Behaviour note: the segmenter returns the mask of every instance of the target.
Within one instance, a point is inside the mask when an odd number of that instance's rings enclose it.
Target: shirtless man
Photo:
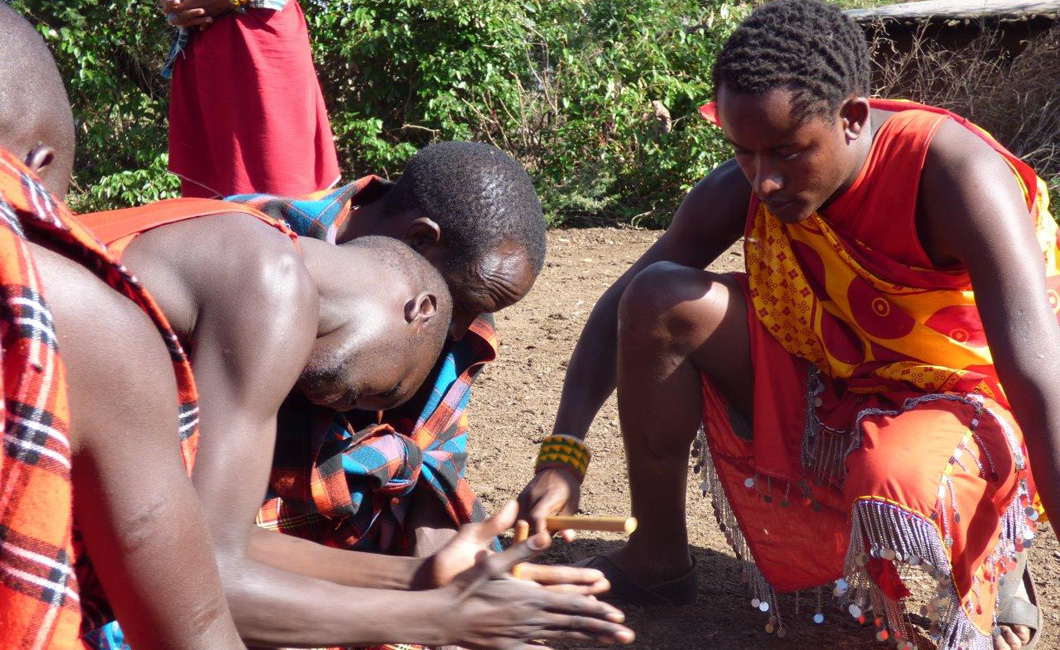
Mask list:
[[[401,240],[417,250],[443,274],[454,300],[454,317],[449,339],[426,383],[403,407],[383,412],[382,420],[395,430],[373,450],[370,468],[358,460],[365,454],[360,444],[304,449],[303,439],[345,437],[377,422],[375,414],[340,413],[330,408],[283,408],[269,499],[262,508],[258,521],[269,528],[336,547],[399,554],[430,554],[448,539],[459,524],[484,519],[484,512],[465,476],[469,431],[474,427],[467,414],[475,376],[499,354],[492,313],[514,305],[530,291],[545,261],[545,221],[532,181],[519,162],[494,146],[471,142],[441,142],[425,147],[412,157],[395,183],[370,175],[321,196],[296,198],[255,195],[229,197],[282,220],[301,236],[342,244],[367,236],[381,235]],[[312,494],[298,488],[314,477]]]
[[[242,649],[222,591],[199,501],[182,462],[174,362],[164,340],[165,324],[145,314],[146,296],[49,194],[62,195],[68,187],[72,164],[73,122],[63,86],[47,48],[33,28],[5,4],[0,4],[0,221],[0,264],[3,378],[4,451],[0,458],[0,630],[2,648],[81,649],[80,634],[114,615],[125,624],[128,640],[139,648]],[[71,519],[81,539],[71,546]],[[29,172],[41,175],[43,187]]]
[[[153,293],[181,341],[192,351],[191,364],[202,393],[200,408],[203,436],[194,478],[215,540],[222,580],[240,634],[255,645],[329,646],[389,642],[502,646],[539,637],[629,641],[632,634],[619,624],[621,613],[581,594],[550,592],[531,584],[503,579],[498,570],[530,552],[521,546],[482,567],[470,568],[487,543],[515,521],[511,507],[488,522],[467,527],[449,546],[427,559],[390,557],[344,551],[263,530],[253,524],[269,478],[279,410],[285,400],[300,399],[335,410],[386,410],[400,405],[415,392],[433,366],[448,332],[452,305],[442,276],[407,245],[390,237],[366,237],[338,246],[308,238],[296,238],[281,224],[247,207],[215,201],[184,199],[134,209],[86,216],[87,222]],[[597,572],[530,566],[526,577],[586,592],[607,587]],[[529,612],[527,605],[549,612],[527,628],[516,629],[515,621]],[[493,577],[486,583],[466,576]],[[385,427],[367,435],[384,435]]]
[[[933,638],[941,648],[1026,648],[1041,620],[1023,558],[1038,517],[1028,456],[1045,513],[1060,518],[1060,396],[1054,376],[1060,360],[1058,242],[1044,184],[1027,167],[975,126],[945,111],[905,102],[868,99],[868,52],[861,30],[833,6],[814,0],[784,0],[759,7],[731,36],[713,69],[716,103],[702,112],[719,124],[736,155],[695,186],[668,230],[599,300],[572,355],[553,432],[577,448],[601,404],[616,386],[634,510],[642,525],[623,548],[587,563],[603,570],[624,600],[658,604],[688,602],[698,595],[686,534],[684,494],[689,451],[702,422],[706,492],[713,490],[715,511],[749,570],[756,608],[778,617],[775,593],[832,583],[854,617],[875,621],[878,637],[912,649],[916,633],[900,610],[907,593],[894,564],[925,568],[937,582],[937,596],[927,604]],[[520,498],[526,515],[540,531],[546,514],[576,510],[584,466],[543,464]],[[702,270],[744,234],[747,274],[720,275]],[[782,618],[772,618],[765,629],[783,631]]]

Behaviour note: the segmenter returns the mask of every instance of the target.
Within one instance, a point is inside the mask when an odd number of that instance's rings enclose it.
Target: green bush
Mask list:
[[[696,106],[710,97],[709,71],[722,42],[754,2],[717,0],[302,0],[313,40],[314,55],[347,179],[370,172],[395,177],[416,149],[437,140],[468,139],[492,142],[521,160],[534,178],[550,224],[611,222],[665,225],[689,186],[730,154],[718,131],[697,118]],[[79,153],[71,204],[80,211],[122,207],[177,195],[179,183],[166,172],[168,83],[159,75],[172,35],[151,2],[124,3],[95,0],[13,0],[12,5],[32,19],[51,47],[68,86],[77,119]],[[1056,170],[1046,165],[1042,171],[1050,178]]]
[[[697,105],[709,97],[709,70],[722,41],[742,13],[721,0],[575,0],[516,2],[505,0],[352,0],[307,9],[315,44],[318,69],[347,168],[395,175],[415,148],[438,139],[473,139],[491,142],[516,156],[534,176],[551,224],[577,219],[666,222],[686,188],[728,155],[719,134],[695,118]]]
[[[166,172],[168,84],[159,74],[171,35],[151,2],[105,2],[98,0],[74,0],[56,3],[50,0],[14,0],[11,5],[31,19],[49,44],[67,86],[76,119],[78,152],[74,186],[69,203],[78,212],[126,206],[179,195],[179,183]]]
[[[344,0],[303,2],[314,43],[314,52],[346,176],[373,172],[393,177],[417,148],[436,140],[468,139],[492,142],[524,162],[537,184],[551,224],[583,219],[665,223],[686,188],[728,154],[718,134],[694,117],[697,104],[709,98],[709,70],[720,43],[745,10],[722,0]],[[171,35],[151,3],[121,3],[98,0],[16,0],[11,4],[34,20],[52,48],[69,89],[78,122],[79,151],[72,205],[81,210],[117,207],[174,195],[179,185],[165,173],[167,85],[159,74]]]

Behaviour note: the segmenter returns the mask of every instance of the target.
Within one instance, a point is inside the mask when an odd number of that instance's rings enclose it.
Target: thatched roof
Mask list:
[[[940,20],[955,20],[989,18],[1005,20],[1039,17],[1060,17],[1060,0],[927,0],[916,2],[881,6],[870,9],[848,10],[847,15],[859,22],[886,19],[905,21]]]

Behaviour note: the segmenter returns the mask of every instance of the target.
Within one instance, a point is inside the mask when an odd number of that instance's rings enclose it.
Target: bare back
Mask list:
[[[311,278],[287,235],[245,214],[221,214],[192,219],[151,229],[133,240],[126,249],[123,262],[147,287],[188,349],[200,392],[201,443],[194,481],[200,493],[215,540],[221,549],[243,549],[265,491],[271,466],[276,413],[304,367],[317,332],[317,294]]]
[[[160,333],[143,311],[80,265],[49,249],[31,244],[54,319],[69,381],[75,518],[95,570],[130,642],[160,648],[242,648],[230,619],[202,517],[200,503],[181,460],[177,413],[177,389],[170,358]]]

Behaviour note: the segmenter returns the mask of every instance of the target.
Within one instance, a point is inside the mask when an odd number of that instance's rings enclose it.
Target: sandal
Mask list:
[[[998,625],[1019,625],[1029,627],[1032,632],[1029,642],[1022,646],[1022,650],[1034,650],[1040,638],[1043,624],[1043,619],[1035,585],[1031,573],[1026,551],[1018,553],[1017,567],[1008,573],[999,590],[999,609],[997,617]],[[1021,580],[1026,589],[1026,599],[1017,595]]]
[[[598,555],[575,563],[574,566],[595,569],[601,571],[610,583],[611,589],[600,598],[605,601],[644,607],[675,606],[693,604],[698,598],[698,582],[696,561],[693,557],[693,567],[683,576],[649,586],[638,583],[624,570],[605,555]]]

